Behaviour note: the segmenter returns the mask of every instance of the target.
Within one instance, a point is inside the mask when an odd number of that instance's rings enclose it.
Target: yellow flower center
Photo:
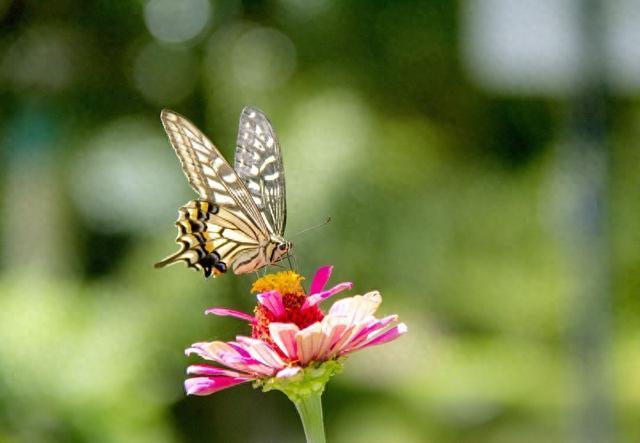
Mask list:
[[[293,294],[300,293],[304,294],[304,290],[301,284],[304,277],[292,271],[284,271],[272,274],[268,274],[258,279],[253,285],[251,289],[251,293],[264,293],[272,290],[276,290],[281,294]]]

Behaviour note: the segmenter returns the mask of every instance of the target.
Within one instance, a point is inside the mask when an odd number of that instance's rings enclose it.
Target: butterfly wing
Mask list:
[[[275,132],[265,114],[256,108],[245,107],[240,116],[238,137],[236,145],[235,164],[235,170],[246,186],[255,204],[263,215],[265,221],[271,232],[282,236],[284,232],[286,223],[286,203],[284,170],[280,148]]]
[[[187,119],[172,111],[162,110],[161,119],[171,144],[175,150],[190,184],[202,199],[190,202],[180,209],[180,215],[176,224],[179,230],[177,241],[182,247],[179,251],[158,263],[157,268],[182,260],[186,261],[189,266],[204,270],[205,274],[225,272],[228,265],[238,265],[234,261],[240,257],[259,257],[259,246],[269,238],[269,232],[251,195],[243,182],[215,147],[201,131]]]
[[[167,135],[181,162],[183,170],[194,190],[200,194],[201,198],[225,207],[235,212],[248,223],[256,225],[262,232],[266,232],[266,227],[250,194],[243,182],[208,138],[192,123],[184,117],[172,111],[162,110],[161,119]]]
[[[245,270],[246,264],[250,262],[257,270],[263,263],[260,261],[259,246],[252,235],[247,235],[244,231],[251,231],[250,227],[245,225],[235,214],[227,209],[203,200],[193,200],[179,209],[179,217],[176,223],[179,232],[176,241],[181,247],[178,251],[156,264],[157,269],[183,260],[188,266],[203,271],[206,277],[226,272],[229,264],[233,264],[234,273],[251,272],[255,269],[250,266]]]

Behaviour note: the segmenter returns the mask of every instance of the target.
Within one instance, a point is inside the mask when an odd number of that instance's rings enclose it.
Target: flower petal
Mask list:
[[[214,361],[235,370],[247,373],[266,375],[270,375],[274,372],[273,368],[254,358],[246,348],[240,343],[215,341],[207,343],[197,343],[187,350],[188,354],[194,352],[206,359]]]
[[[381,303],[382,299],[378,291],[373,291],[363,295],[359,295],[340,300],[333,304],[329,311],[328,315],[336,315],[348,317],[350,323],[354,324],[361,321],[365,318],[374,314]]]
[[[268,309],[271,313],[277,317],[284,315],[286,311],[283,303],[281,294],[277,290],[267,292],[263,293],[257,295],[259,302]]]
[[[341,283],[326,291],[315,293],[307,297],[304,303],[301,308],[303,310],[316,305],[328,298],[342,291],[347,289],[351,289],[353,285],[351,282],[344,282],[346,283]]]
[[[285,366],[284,362],[275,350],[274,350],[265,342],[261,340],[248,337],[239,336],[235,339],[244,345],[244,348],[249,352],[252,357],[268,367],[275,369],[279,369]]]
[[[276,374],[276,377],[281,378],[286,378],[291,377],[297,374],[302,371],[302,368],[298,366],[294,366],[292,367],[288,367],[283,369]]]
[[[270,335],[275,343],[285,356],[293,360],[297,359],[297,350],[296,339],[295,337],[299,330],[298,326],[292,323],[269,323],[269,329]]]
[[[213,314],[219,316],[230,316],[245,320],[249,322],[254,322],[254,317],[246,313],[239,311],[231,309],[225,308],[213,307],[205,310],[205,314]]]
[[[340,354],[345,353],[348,346],[359,333],[368,326],[369,323],[365,321],[357,322],[353,325],[351,321],[345,318],[344,320],[345,327],[340,337],[332,343],[331,347],[332,355],[336,355]]]
[[[322,321],[323,325],[323,329],[328,338],[329,342],[329,349],[333,349],[335,344],[340,341],[346,335],[350,333],[349,325],[347,321],[344,317],[336,316],[326,316]]]
[[[185,355],[188,356],[192,354],[196,354],[202,358],[209,360],[214,360],[213,356],[209,354],[209,353],[206,349],[210,342],[199,342],[193,344],[185,350]]]
[[[192,375],[220,376],[235,378],[251,378],[246,375],[239,372],[229,370],[205,364],[198,364],[194,365],[190,365],[187,369],[187,374]]]
[[[376,336],[384,333],[385,328],[398,320],[398,315],[391,315],[380,319],[376,319],[372,317],[371,321],[367,323],[366,327],[361,330],[347,343],[345,343],[344,348],[356,347],[363,342],[371,339],[374,335]]]
[[[367,347],[382,344],[394,340],[408,331],[407,324],[401,323],[396,326],[370,340],[363,343],[351,350],[353,351],[363,349]]]
[[[248,381],[249,379],[244,378],[222,377],[193,377],[185,380],[184,384],[187,395],[197,395],[201,396],[211,394],[216,392]]]
[[[309,295],[315,294],[321,292],[324,288],[330,277],[334,266],[323,266],[318,269],[311,283],[309,291]]]
[[[322,323],[317,322],[305,328],[296,334],[297,354],[299,362],[304,365],[311,361],[315,358],[322,343],[324,335],[322,329]]]

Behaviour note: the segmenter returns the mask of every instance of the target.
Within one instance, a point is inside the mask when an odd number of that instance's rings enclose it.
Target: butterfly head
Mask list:
[[[274,236],[271,241],[272,249],[270,255],[270,262],[275,263],[281,260],[293,247],[292,243],[280,237],[276,237]]]

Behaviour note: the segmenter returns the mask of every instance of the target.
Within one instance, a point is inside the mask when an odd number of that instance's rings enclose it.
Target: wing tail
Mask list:
[[[160,261],[154,264],[154,268],[159,269],[176,263],[181,260],[182,260],[181,256],[184,251],[181,248],[181,250],[171,255],[166,257]]]

